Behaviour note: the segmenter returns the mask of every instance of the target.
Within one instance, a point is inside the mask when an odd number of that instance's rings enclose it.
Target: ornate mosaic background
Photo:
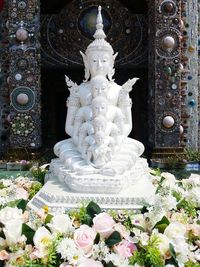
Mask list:
[[[182,6],[182,22],[183,26],[182,37],[182,51],[183,55],[182,57],[183,63],[182,79],[184,83],[182,87],[181,95],[183,100],[182,107],[182,124],[183,128],[182,141],[182,145],[186,146],[190,148],[198,148],[198,139],[199,121],[200,117],[198,115],[198,95],[200,94],[200,90],[198,87],[198,47],[197,43],[198,37],[198,5],[197,0],[193,0],[189,1],[183,1]]]
[[[100,3],[103,8],[103,17],[108,40],[112,45],[115,51],[120,51],[117,59],[116,66],[134,68],[147,66],[147,52],[149,52],[149,94],[148,98],[149,114],[149,143],[152,148],[166,150],[176,147],[177,151],[185,146],[195,148],[200,147],[200,108],[198,78],[198,56],[200,44],[200,39],[197,46],[198,32],[197,28],[199,3],[195,0],[161,0],[149,1],[148,13],[149,21],[147,22],[144,15],[133,14],[118,1],[104,0],[95,0],[70,1],[58,14],[42,16],[40,29],[40,5],[39,0],[5,0],[0,2],[1,41],[0,48],[0,153],[6,150],[9,146],[14,148],[23,147],[38,148],[41,144],[41,129],[40,124],[41,112],[40,99],[41,95],[40,86],[40,50],[42,54],[42,65],[57,68],[82,66],[82,61],[78,51],[84,51],[91,41],[94,30],[94,22],[96,18],[96,8]],[[149,48],[145,43],[149,37]],[[41,49],[39,37],[41,31]]]
[[[150,3],[149,8],[150,11],[149,16],[150,34],[149,34],[150,67],[155,65],[155,69],[149,68],[150,83],[149,86],[149,107],[150,105],[149,114],[149,125],[151,132],[149,137],[151,143],[154,148],[159,148],[180,147],[181,104],[182,106],[181,91],[182,82],[181,77],[182,70],[181,51],[181,38],[182,34],[181,15],[181,2],[179,1],[163,0],[165,1],[155,1],[154,4]]]
[[[135,66],[147,64],[147,47],[146,43],[147,37],[147,22],[144,15],[131,14],[130,11],[119,2],[114,0],[100,1],[88,0],[90,1],[72,1],[62,9],[59,14],[45,16],[42,20],[41,27],[42,34],[41,37],[42,48],[43,64],[47,66],[74,66],[72,67],[83,66],[82,56],[81,58],[79,51],[85,51],[89,43],[93,40],[93,36],[95,29],[96,14],[97,6],[101,4],[105,31],[107,35],[107,39],[111,44],[115,51],[119,51],[119,54],[116,60],[116,66]]]
[[[9,90],[7,80],[8,76],[9,64],[9,50],[8,29],[8,5],[9,1],[2,1],[0,5],[0,24],[1,30],[0,37],[1,35],[0,48],[0,155],[5,151],[8,146],[9,128],[9,119],[10,121],[9,112]]]
[[[32,0],[25,0],[21,1],[17,0],[11,0],[9,3],[9,39],[10,43],[9,54],[10,58],[9,75],[7,82],[9,86],[10,100],[10,146],[13,148],[25,147],[34,148],[39,148],[41,144],[41,138],[40,115],[41,111],[40,100],[40,50],[38,38],[39,36],[39,9],[39,2]]]

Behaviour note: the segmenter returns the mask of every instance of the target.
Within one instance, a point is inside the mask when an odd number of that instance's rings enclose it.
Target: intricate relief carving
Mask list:
[[[42,54],[45,64],[51,66],[55,65],[74,66],[83,65],[82,61],[79,55],[80,50],[84,51],[93,37],[92,36],[95,30],[95,13],[97,6],[97,2],[93,0],[85,1],[86,0],[79,2],[73,1],[64,7],[60,14],[43,17],[41,28],[42,32],[41,41],[43,54]],[[145,17],[142,15],[131,14],[126,7],[125,7],[118,1],[101,1],[102,7],[102,15],[105,22],[105,31],[107,35],[107,39],[116,51],[120,49],[120,53],[116,60],[116,66],[132,65],[130,66],[146,64],[147,60],[147,48],[146,44],[147,34],[147,25]]]

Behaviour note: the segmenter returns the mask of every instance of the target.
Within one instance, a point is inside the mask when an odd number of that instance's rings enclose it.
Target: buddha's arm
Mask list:
[[[74,126],[74,121],[76,114],[79,109],[80,105],[80,101],[78,97],[69,97],[67,101],[67,105],[68,109],[67,114],[65,126],[65,131],[68,135],[72,137],[73,136]]]
[[[127,137],[129,135],[132,129],[132,112],[131,114],[132,101],[130,97],[128,96],[130,95],[126,95],[126,97],[120,97],[119,100],[118,105],[122,112],[125,117],[125,126],[124,133]]]

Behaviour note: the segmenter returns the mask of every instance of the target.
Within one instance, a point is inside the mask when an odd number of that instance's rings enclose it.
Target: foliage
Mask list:
[[[186,160],[189,162],[200,162],[200,152],[198,150],[190,149],[186,148],[184,151],[186,156]]]
[[[130,259],[129,262],[133,265],[137,263],[143,266],[150,267],[163,267],[164,265],[164,261],[158,248],[159,240],[156,236],[152,236],[152,238],[151,238],[146,246],[142,246],[140,245],[139,249],[133,255]]]
[[[19,176],[14,180],[2,180],[0,186],[0,198],[2,202],[0,213],[0,231],[1,241],[0,260],[5,259],[5,266],[16,267],[50,267],[79,266],[87,260],[88,264],[82,266],[109,267],[162,267],[166,266],[183,267],[200,267],[199,255],[200,234],[200,215],[199,211],[200,203],[199,195],[200,191],[200,176],[192,174],[188,179],[177,181],[172,174],[155,172],[151,177],[153,183],[156,187],[156,193],[153,199],[139,212],[113,210],[108,213],[104,211],[95,203],[91,202],[87,205],[82,203],[79,209],[69,211],[64,214],[53,215],[48,213],[49,209],[46,205],[36,212],[26,209],[28,199],[32,198],[41,188],[41,184],[26,177]],[[13,223],[14,232],[9,236],[6,231]],[[14,193],[19,190],[27,199],[21,199]],[[35,172],[41,174],[41,170]],[[7,195],[13,196],[9,199]]]
[[[36,180],[42,184],[44,184],[45,179],[45,175],[46,175],[48,171],[47,166],[48,168],[48,164],[46,164],[44,165],[39,167],[35,167],[31,168],[31,174]]]

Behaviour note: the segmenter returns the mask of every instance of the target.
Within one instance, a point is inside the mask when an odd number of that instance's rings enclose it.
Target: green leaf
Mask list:
[[[141,214],[147,213],[148,211],[147,207],[146,206],[142,206],[144,207],[141,209]]]
[[[51,223],[50,222],[51,220],[54,216],[50,214],[48,214],[45,219],[45,224]]]
[[[101,213],[101,209],[97,204],[92,201],[91,201],[86,208],[86,211],[88,215],[92,218],[94,218],[96,214],[97,214]]]
[[[35,231],[26,224],[22,224],[22,234],[26,236],[27,240],[26,243],[29,244],[33,244],[33,238],[35,234]]]
[[[160,233],[164,233],[164,231],[166,228],[170,223],[168,219],[166,218],[168,217],[163,216],[163,217],[160,221],[155,224],[154,228],[158,229]]]
[[[94,243],[94,244],[98,244],[100,240],[100,234],[98,232],[95,238]]]
[[[140,230],[143,232],[145,232],[145,230],[142,226],[133,224],[132,227]]]
[[[175,267],[179,267],[178,263],[176,259],[176,253],[174,249],[174,247],[170,242],[169,246],[169,250],[170,254],[172,257],[174,261],[175,262],[173,262]]]
[[[28,201],[27,201],[23,199],[21,199],[17,205],[17,208],[22,209],[23,213],[25,211]]]
[[[20,209],[22,209],[23,213],[25,210],[28,202],[26,200],[22,199],[18,199],[18,200],[8,202],[7,205],[9,207],[14,207],[12,208],[16,207]]]
[[[105,267],[116,267],[111,261],[106,264],[105,263]]]
[[[161,188],[162,188],[162,184],[165,179],[165,178],[161,176],[161,178],[156,191],[155,194],[158,194]]]
[[[106,245],[109,247],[111,247],[118,243],[122,240],[119,232],[115,231],[105,240]]]

